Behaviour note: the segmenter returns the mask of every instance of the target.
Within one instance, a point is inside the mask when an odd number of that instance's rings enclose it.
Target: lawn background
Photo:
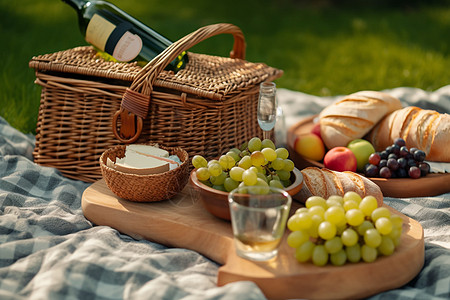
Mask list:
[[[450,0],[413,1],[391,0],[332,1],[280,0],[230,0],[226,1],[194,0],[189,1],[171,0],[110,0],[115,4],[173,41],[205,25],[222,22],[233,23],[243,30],[247,44],[247,60],[254,62],[263,62],[286,71],[277,82],[277,86],[320,96],[341,95],[365,89],[380,90],[402,86],[417,87],[430,92],[450,83]],[[78,29],[76,13],[71,7],[59,0],[0,0],[0,34],[2,41],[0,48],[0,115],[13,126],[26,133],[34,133],[39,105],[40,87],[34,84],[34,71],[28,67],[29,60],[35,55],[50,53],[86,44]],[[192,48],[193,52],[227,56],[232,46],[232,38],[228,35],[221,35],[210,39]]]

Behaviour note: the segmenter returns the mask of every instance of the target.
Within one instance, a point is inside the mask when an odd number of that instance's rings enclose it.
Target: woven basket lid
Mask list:
[[[188,52],[189,61],[186,67],[175,74],[171,71],[161,71],[154,83],[154,88],[165,88],[213,100],[224,100],[267,80],[274,80],[282,75],[282,71],[262,63],[252,63],[242,59],[229,58]],[[33,57],[29,63],[30,67],[42,72],[48,71],[68,74],[74,74],[127,81],[132,82],[143,68],[134,63],[121,63],[106,61],[98,55],[96,50],[90,46],[83,46],[67,50]]]

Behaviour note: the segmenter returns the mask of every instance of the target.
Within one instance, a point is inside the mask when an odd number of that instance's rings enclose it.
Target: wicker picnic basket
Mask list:
[[[262,63],[252,63],[245,60],[245,41],[241,30],[234,25],[221,23],[203,27],[175,42],[143,68],[134,63],[121,63],[104,61],[90,45],[49,54],[33,57],[29,64],[36,72],[36,83],[42,87],[41,99],[36,131],[36,144],[33,154],[35,163],[57,168],[67,177],[90,182],[96,181],[102,177],[98,159],[104,151],[119,144],[153,142],[169,147],[182,147],[191,156],[199,153],[208,159],[215,158],[231,147],[239,145],[254,136],[262,136],[257,121],[257,105],[260,82],[274,80],[282,75],[282,71]],[[188,52],[189,62],[185,68],[175,73],[165,70],[166,66],[180,54],[202,41],[217,34],[233,34],[234,44],[229,58]]]

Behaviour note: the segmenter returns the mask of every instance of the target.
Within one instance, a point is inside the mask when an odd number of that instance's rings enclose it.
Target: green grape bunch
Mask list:
[[[238,148],[233,148],[218,158],[207,161],[202,155],[195,155],[192,159],[192,163],[195,169],[195,173],[198,179],[206,185],[221,191],[230,192],[238,187],[253,186],[261,186],[260,193],[264,193],[268,192],[268,187],[274,187],[283,189],[291,185],[291,173],[295,167],[294,162],[289,159],[289,153],[287,149],[282,147],[277,148],[271,139],[266,139],[262,140],[258,137],[254,137]]]
[[[355,263],[362,261],[370,263],[376,260],[380,256],[391,256],[400,243],[403,221],[399,215],[393,214],[385,207],[378,207],[376,198],[372,196],[361,198],[359,194],[349,191],[342,196],[334,195],[327,199],[317,196],[312,196],[307,199],[304,207],[300,208],[288,219],[287,226],[290,232],[286,240],[289,246],[296,249],[295,258],[300,262],[306,262],[311,261],[314,265],[323,266],[330,263],[337,266],[343,265],[348,262]]]

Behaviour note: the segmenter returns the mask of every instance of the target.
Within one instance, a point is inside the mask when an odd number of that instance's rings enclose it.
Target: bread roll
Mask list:
[[[338,146],[346,146],[352,140],[364,137],[384,116],[394,111],[402,108],[400,100],[385,93],[373,91],[362,91],[349,95],[327,107],[319,114],[319,119],[321,134],[323,140],[328,149]]]
[[[383,195],[378,185],[365,177],[356,173],[348,171],[340,172],[330,170],[325,168],[308,167],[300,171],[302,172],[304,183],[302,189],[300,192],[300,197],[304,202],[309,197],[313,195],[322,197],[326,199],[332,195],[338,195],[342,196],[349,191],[353,191],[360,195],[362,198],[369,195],[375,196],[379,207],[383,204]]]
[[[404,139],[408,148],[414,147],[424,151],[426,154],[426,160],[444,162],[450,162],[450,148],[447,146],[450,145],[450,114],[441,114],[433,110],[425,110],[414,106],[410,106],[393,112],[384,118],[374,127],[368,136],[368,140],[373,144],[374,148],[378,151],[384,150],[387,146],[392,145],[396,138],[400,137]]]

